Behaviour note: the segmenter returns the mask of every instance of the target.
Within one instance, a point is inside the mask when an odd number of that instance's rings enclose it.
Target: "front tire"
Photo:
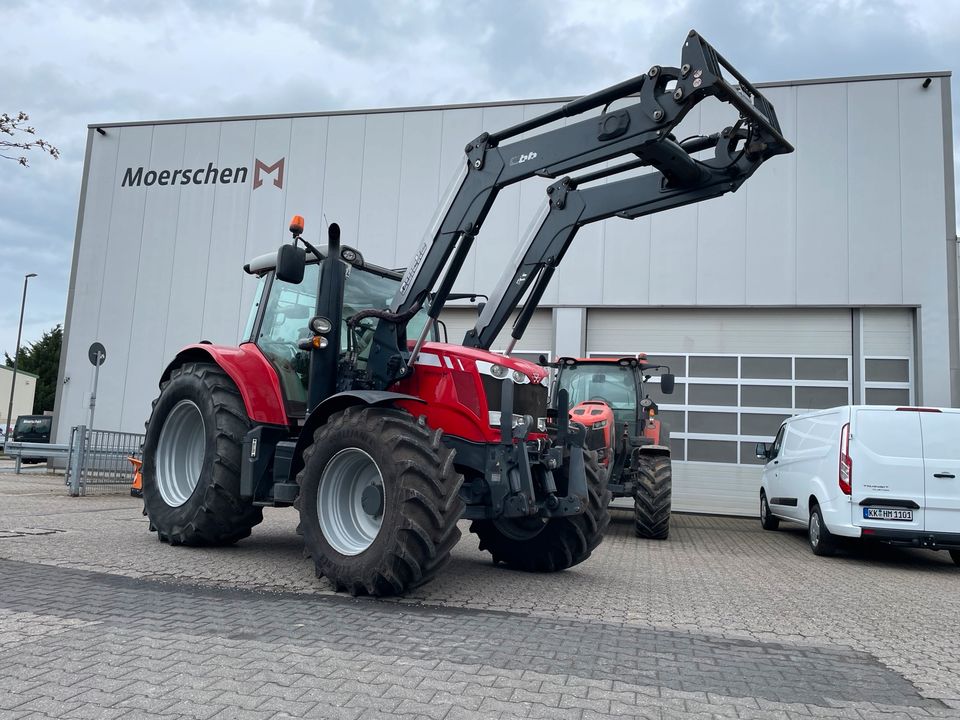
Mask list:
[[[634,527],[636,536],[641,538],[663,540],[668,538],[671,512],[672,492],[672,466],[670,457],[661,456],[645,457],[641,462],[634,491]]]
[[[778,530],[781,521],[771,513],[768,501],[764,491],[761,489],[760,498],[760,517],[761,525],[764,530],[773,531]]]
[[[543,520],[539,518],[519,519],[475,520],[469,530],[479,536],[479,549],[489,551],[495,563],[503,563],[515,569],[531,572],[555,572],[574,566],[586,560],[600,543],[610,520],[608,508],[610,495],[595,454],[584,450],[584,458],[588,495],[587,509],[581,514]],[[558,488],[565,488],[567,484],[563,469],[556,471]]]
[[[834,554],[836,550],[835,540],[833,536],[829,531],[824,523],[821,511],[818,505],[815,503],[811,509],[808,527],[808,538],[811,549],[814,554],[818,556],[830,556]]]
[[[453,467],[454,451],[441,444],[442,431],[431,431],[425,423],[396,408],[353,407],[332,416],[314,434],[313,442],[304,453],[304,468],[296,477],[301,489],[297,501],[306,554],[314,560],[317,577],[327,577],[338,591],[378,596],[400,595],[431,580],[450,560],[450,552],[461,536],[457,524],[464,506],[458,494],[463,478]]]
[[[262,521],[262,509],[239,499],[242,442],[251,425],[241,396],[235,384],[218,366],[208,363],[187,363],[172,371],[169,381],[163,383],[147,424],[142,469],[142,487],[145,511],[160,540],[175,545],[228,545],[250,535],[252,527]]]

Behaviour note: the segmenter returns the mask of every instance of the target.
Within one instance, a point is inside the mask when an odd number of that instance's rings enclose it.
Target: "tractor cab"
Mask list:
[[[661,390],[666,394],[673,393],[674,378],[667,367],[648,363],[645,354],[631,357],[615,358],[562,358],[552,366],[557,369],[552,395],[555,405],[561,389],[566,391],[570,420],[584,426],[587,431],[587,446],[598,453],[600,464],[612,471],[629,462],[629,455],[633,448],[644,445],[659,446],[666,443],[666,437],[661,444],[662,425],[657,418],[658,407],[646,392],[645,386],[654,371],[660,371]]]
[[[331,261],[328,245],[304,253],[301,273],[298,267],[292,274],[283,257],[283,250],[258,257],[244,267],[247,272],[260,277],[242,338],[244,342],[254,343],[275,368],[290,417],[305,416],[308,407],[311,349],[336,343],[340,362],[349,364],[351,372],[342,374],[336,391],[362,388],[377,321],[375,317],[364,317],[353,323],[350,319],[366,310],[382,311],[390,305],[400,286],[402,273],[365,263],[359,251],[347,246],[339,247],[339,259],[345,267],[342,302],[328,306],[325,317],[316,315],[324,265]],[[415,337],[421,333],[427,321],[427,308],[423,307],[408,323],[408,332]]]

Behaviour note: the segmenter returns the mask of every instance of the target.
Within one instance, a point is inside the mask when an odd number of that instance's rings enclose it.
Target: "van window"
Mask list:
[[[779,430],[770,451],[769,460],[772,460],[778,457],[781,449],[786,428],[786,425],[782,425]]]

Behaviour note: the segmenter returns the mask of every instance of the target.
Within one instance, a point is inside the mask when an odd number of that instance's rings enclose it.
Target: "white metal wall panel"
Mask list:
[[[848,86],[848,132],[849,194],[850,302],[861,305],[889,303],[898,304],[903,301],[903,283],[901,257],[902,245],[900,171],[892,172],[886,154],[898,150],[900,133],[898,90],[896,82],[852,84]]]
[[[397,209],[394,248],[390,252],[390,242],[384,243],[382,264],[394,267],[404,267],[419,244],[427,228],[427,224],[436,209],[438,194],[444,190],[440,186],[449,179],[439,168],[439,161],[435,158],[437,138],[443,133],[445,113],[405,113],[404,118],[402,156],[400,162],[400,192]],[[459,147],[459,151],[462,162],[463,148]],[[477,115],[477,111],[467,111]]]
[[[796,218],[801,211],[797,205],[797,187],[800,181],[797,176],[797,164],[798,152],[785,156],[779,156],[761,166],[740,192],[747,193],[747,211],[745,245],[746,276],[749,280],[746,289],[746,304],[751,305],[793,305],[796,301],[797,286],[795,266],[798,251]],[[795,138],[796,124],[797,88],[770,88],[764,91],[774,105],[785,137]],[[802,212],[816,212],[817,208],[805,208]],[[820,181],[818,176],[802,181]]]
[[[341,228],[341,243],[361,248],[367,254],[367,245],[372,250],[372,244],[360,242],[357,225],[360,212],[363,169],[364,138],[367,115],[335,116],[330,118],[328,134],[323,201],[323,211],[328,222],[338,222]]]
[[[362,161],[363,165],[360,198],[359,216],[357,220],[359,249],[365,252],[369,249],[380,257],[380,248],[389,248],[396,241],[401,183],[401,161],[404,136],[404,114],[389,114],[369,115],[366,123]],[[390,261],[384,257],[380,262],[385,263]]]
[[[158,379],[166,361],[161,353],[163,332],[168,321],[165,303],[158,303],[156,298],[164,298],[169,289],[171,280],[171,259],[169,251],[170,226],[166,218],[178,216],[179,196],[170,187],[154,187],[146,188],[143,221],[143,240],[139,247],[139,262],[130,270],[136,272],[136,283],[130,296],[133,313],[131,323],[126,332],[124,354],[110,352],[120,349],[107,347],[111,367],[104,366],[102,372],[114,371],[113,363],[126,361],[125,367],[117,365],[124,382],[121,422],[125,426],[143,424],[148,417],[150,405],[144,401],[143,388],[151,388],[156,394]],[[152,167],[182,168],[186,137],[186,126],[157,126],[153,134],[150,163]],[[108,419],[101,427],[112,427],[112,422]],[[143,348],[152,348],[155,352],[143,353]]]
[[[89,341],[98,340],[107,348],[107,363],[102,367],[97,396],[97,425],[104,428],[116,423],[122,423],[123,398],[130,351],[130,331],[137,288],[137,277],[146,203],[147,187],[127,188],[130,192],[116,193],[113,199],[108,227],[103,229],[108,235],[100,277],[103,288],[96,311],[98,320],[95,336],[81,347],[85,355]],[[136,167],[150,164],[154,130],[151,126],[121,129],[117,167],[118,175],[128,166]],[[85,370],[92,371],[92,367],[87,360]],[[163,157],[165,153],[162,148],[158,154]],[[131,243],[131,236],[138,239]]]
[[[847,304],[849,300],[849,279],[847,114],[848,86],[844,84],[807,86],[798,89],[796,145],[805,149],[797,155],[797,247],[796,258],[797,302],[805,304]]]

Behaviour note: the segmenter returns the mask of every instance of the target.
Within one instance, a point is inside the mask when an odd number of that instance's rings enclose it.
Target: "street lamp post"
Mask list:
[[[25,275],[23,293],[21,305],[18,332],[14,360],[10,396],[7,413],[6,426],[7,424],[5,436],[11,432],[11,426],[10,424],[13,405],[16,378],[18,369],[19,353],[24,315],[27,286],[29,279],[38,275],[35,273],[29,273]]]

